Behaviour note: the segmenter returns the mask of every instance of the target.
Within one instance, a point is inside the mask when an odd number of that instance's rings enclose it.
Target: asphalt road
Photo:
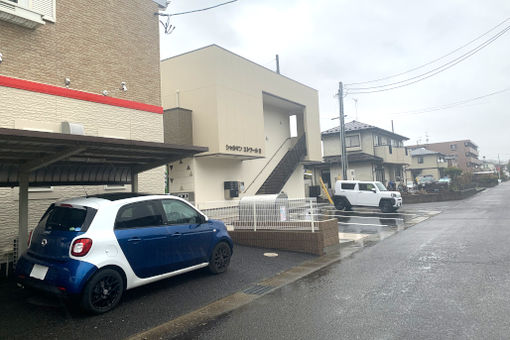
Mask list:
[[[97,316],[85,315],[68,303],[40,293],[19,289],[11,282],[0,282],[0,339],[122,339],[173,319],[250,286],[254,283],[270,277],[314,257],[312,255],[281,251],[277,251],[279,257],[266,257],[262,254],[268,250],[245,247],[236,245],[228,272],[214,276],[204,269],[171,278],[127,291],[118,307],[108,313]]]
[[[510,254],[509,250],[510,232],[510,184],[506,183],[480,193],[466,200],[420,205],[412,208],[437,209],[442,210],[441,214],[398,233],[342,261],[262,297],[254,302],[187,334],[185,338],[210,339],[451,339],[508,339],[510,335]]]

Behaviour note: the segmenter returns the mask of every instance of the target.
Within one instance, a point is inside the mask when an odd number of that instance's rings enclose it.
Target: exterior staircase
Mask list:
[[[285,184],[301,161],[303,160],[306,155],[306,137],[304,134],[291,149],[287,152],[262,185],[256,194],[278,194],[283,188]]]

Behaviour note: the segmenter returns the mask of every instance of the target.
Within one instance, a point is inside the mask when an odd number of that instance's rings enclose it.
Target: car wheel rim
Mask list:
[[[121,287],[118,279],[112,276],[110,276],[103,278],[97,282],[92,291],[91,299],[91,303],[95,308],[104,309],[108,308],[115,304],[116,299],[119,295]]]
[[[214,262],[215,264],[217,269],[223,269],[226,267],[230,255],[228,250],[225,245],[221,247],[219,247],[215,253]]]

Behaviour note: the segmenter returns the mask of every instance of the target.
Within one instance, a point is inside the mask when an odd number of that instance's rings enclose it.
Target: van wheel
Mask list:
[[[99,314],[104,313],[114,308],[119,302],[122,296],[124,289],[124,283],[120,274],[115,270],[106,268],[99,271],[88,281],[83,291],[81,299],[81,307],[86,311],[95,314]]]
[[[384,200],[386,201],[382,201],[380,205],[380,208],[383,213],[389,213],[393,212],[393,207],[390,201]]]
[[[213,249],[209,263],[209,269],[211,273],[216,274],[222,273],[226,271],[229,265],[231,256],[231,250],[229,245],[225,242],[220,242]]]

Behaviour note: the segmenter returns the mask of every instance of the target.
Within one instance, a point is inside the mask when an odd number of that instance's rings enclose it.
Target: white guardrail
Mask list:
[[[316,198],[301,198],[299,199],[278,199],[271,201],[247,201],[204,202],[196,205],[200,210],[210,218],[223,221],[231,230],[295,230],[310,230],[314,233],[318,228],[318,224],[316,223],[319,219],[319,208]]]

